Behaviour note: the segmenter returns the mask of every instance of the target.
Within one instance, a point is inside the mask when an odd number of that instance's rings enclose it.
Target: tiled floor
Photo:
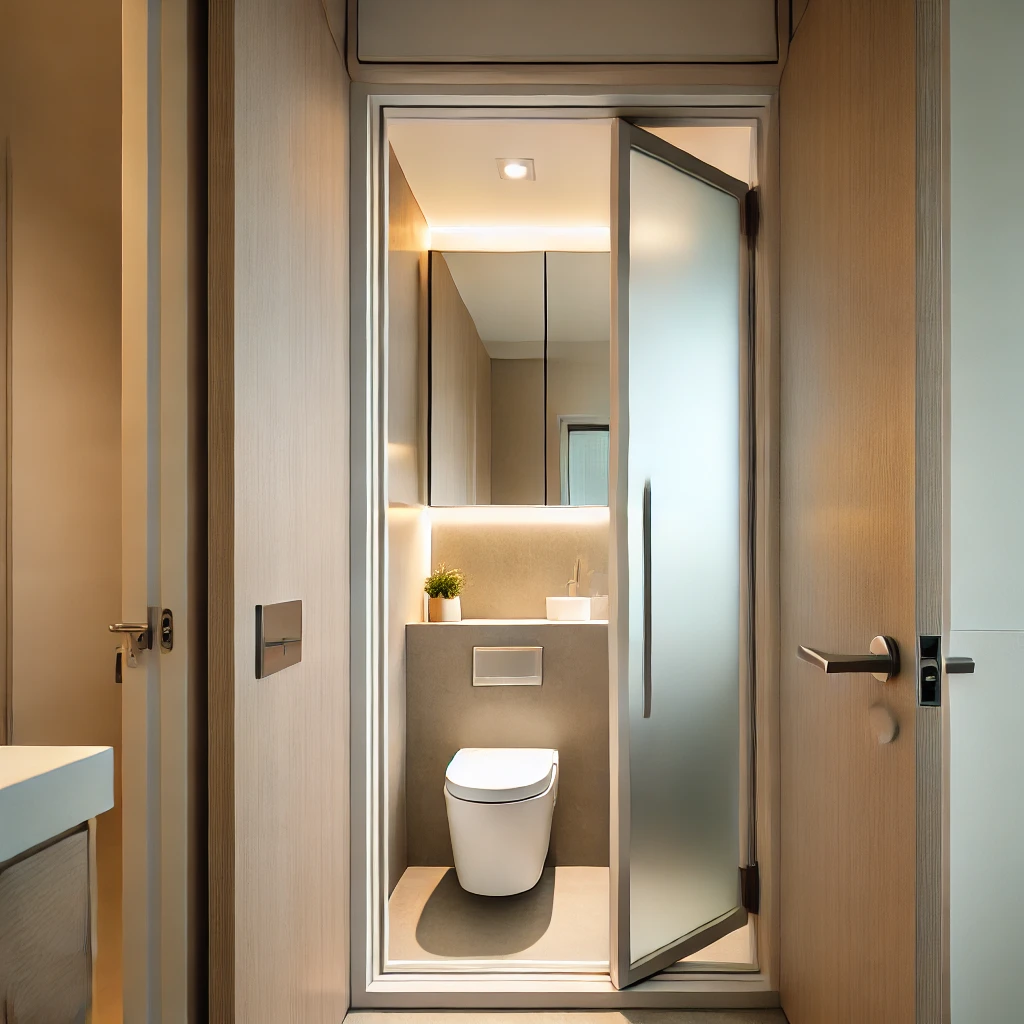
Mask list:
[[[389,965],[393,969],[452,959],[525,963],[583,971],[607,972],[608,965],[608,869],[596,867],[549,867],[535,889],[517,896],[498,899],[471,895],[460,888],[453,869],[441,867],[411,867],[405,871],[389,902]],[[751,932],[745,926],[689,958],[698,963],[751,964]],[[574,1017],[575,1024],[585,1023]]]
[[[475,1011],[447,1012],[353,1011],[345,1018],[345,1024],[788,1024],[781,1010],[721,1011],[623,1010],[619,1011],[552,1011],[538,1012],[498,1011],[489,1012]]]

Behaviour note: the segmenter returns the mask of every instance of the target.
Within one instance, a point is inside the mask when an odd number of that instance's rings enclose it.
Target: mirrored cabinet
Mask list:
[[[429,261],[429,449],[429,501],[431,505],[607,505],[608,496],[610,365],[610,269],[608,252],[432,252]]]

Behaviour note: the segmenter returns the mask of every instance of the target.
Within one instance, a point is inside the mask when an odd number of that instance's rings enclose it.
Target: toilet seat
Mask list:
[[[552,749],[540,748],[464,748],[459,750],[448,766],[446,773],[446,788],[451,795],[459,799],[480,803],[509,803],[529,799],[544,793],[550,786],[558,765],[558,752]]]

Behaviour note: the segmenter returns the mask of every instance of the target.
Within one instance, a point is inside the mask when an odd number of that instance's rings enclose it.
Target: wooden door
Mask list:
[[[781,280],[781,980],[782,1002],[791,1024],[902,1024],[931,1018],[918,992],[917,931],[927,910],[917,894],[919,864],[928,860],[932,833],[918,832],[918,748],[932,736],[940,709],[917,708],[916,653],[922,597],[934,585],[942,547],[917,530],[918,495],[938,497],[938,466],[929,456],[933,435],[915,424],[918,409],[933,409],[940,397],[927,359],[918,359],[915,145],[915,3],[911,0],[812,0],[801,22],[783,76],[780,99],[782,219]],[[897,639],[903,667],[893,682],[879,683],[869,674],[828,675],[795,657],[798,644],[838,653],[865,654],[877,633]],[[900,730],[893,742],[878,741],[890,714]]]
[[[210,12],[209,408],[210,492],[210,1020],[217,1022],[338,1024],[348,1005],[348,711],[349,689],[348,381],[347,82],[340,46],[343,6],[339,3],[213,0]],[[255,607],[287,601],[302,601],[302,661],[275,674],[255,678]]]
[[[122,597],[121,622],[150,626],[149,648],[135,644],[134,659],[121,632],[123,848],[123,941],[124,1019],[128,1021],[198,1021],[204,1018],[205,946],[205,609],[206,601],[204,301],[201,173],[203,73],[198,54],[199,5],[191,0],[169,0],[156,8],[142,0],[124,0],[122,7]]]

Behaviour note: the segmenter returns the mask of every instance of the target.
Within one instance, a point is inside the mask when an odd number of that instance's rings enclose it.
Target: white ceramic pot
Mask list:
[[[428,622],[458,622],[462,620],[461,605],[461,600],[458,596],[451,599],[439,598],[428,598]]]

